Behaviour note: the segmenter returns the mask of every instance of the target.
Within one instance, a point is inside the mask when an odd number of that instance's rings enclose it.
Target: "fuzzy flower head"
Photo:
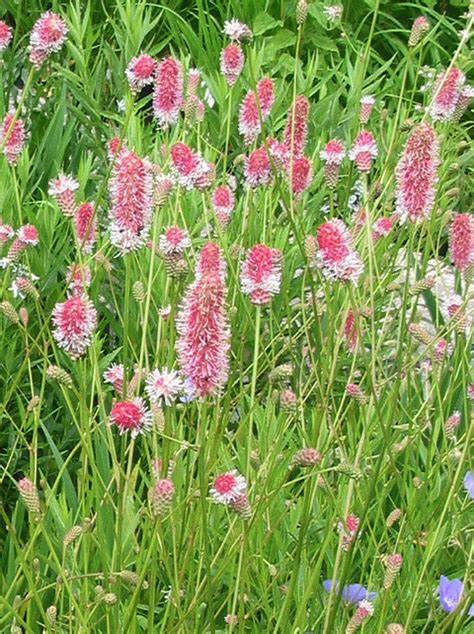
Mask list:
[[[55,327],[53,331],[53,335],[60,348],[64,349],[72,359],[76,359],[84,354],[91,342],[93,334],[97,325],[97,313],[90,299],[84,294],[80,295],[78,294],[66,299],[64,302],[56,304],[53,311],[53,323]]]
[[[239,44],[235,43],[230,43],[221,51],[220,58],[220,70],[229,86],[233,86],[236,82],[243,69],[245,60],[244,54]]]
[[[71,175],[59,174],[58,177],[49,181],[48,194],[55,199],[64,215],[69,217],[73,217],[76,209],[75,193],[79,187],[79,183]]]
[[[0,52],[6,49],[10,43],[12,38],[12,29],[4,21],[0,20]]]
[[[257,85],[257,95],[252,91],[248,91],[242,102],[239,112],[239,132],[244,138],[245,145],[249,145],[254,142],[261,131],[261,120],[265,120],[269,115],[275,99],[273,82],[268,78],[262,78]]]
[[[168,256],[182,256],[186,250],[192,245],[187,230],[176,226],[165,227],[164,233],[160,236],[159,247],[160,252]]]
[[[437,169],[439,164],[437,140],[433,128],[427,124],[422,123],[413,130],[408,139],[403,153],[396,167],[396,211],[402,222],[409,221],[416,222],[428,217],[433,207],[435,196],[435,187],[437,180]]]
[[[376,240],[382,237],[388,236],[392,229],[393,225],[393,219],[390,217],[381,217],[374,222],[372,228],[373,236],[375,240]]]
[[[249,249],[245,260],[242,265],[240,277],[242,292],[250,297],[251,302],[258,305],[269,304],[272,295],[278,294],[280,290],[281,278],[281,265],[282,255],[280,251],[276,249],[270,248],[262,244],[258,244]]]
[[[138,434],[147,432],[151,429],[152,423],[152,413],[146,407],[143,399],[139,397],[129,400],[119,401],[114,404],[110,413],[110,424],[116,426],[119,430],[120,434],[130,433],[133,440]]]
[[[76,239],[79,246],[84,253],[91,253],[93,248],[96,236],[96,222],[94,206],[90,202],[85,202],[79,206],[75,214],[74,221]]]
[[[363,270],[363,265],[358,255],[353,248],[350,234],[345,224],[339,219],[335,219],[325,223],[318,228],[316,239],[318,247],[318,252],[316,258],[317,263],[324,275],[330,279],[338,279],[344,281],[351,281],[356,285],[359,277]]]
[[[234,193],[228,185],[221,185],[216,188],[213,193],[211,198],[212,206],[219,224],[223,227],[228,223],[235,204],[235,197]]]
[[[35,68],[40,68],[43,63],[51,54],[60,50],[66,38],[68,31],[68,27],[62,18],[58,15],[50,11],[46,11],[35,24],[31,32],[29,49],[30,51],[29,60]]]
[[[413,47],[417,45],[425,35],[429,31],[430,25],[427,19],[423,16],[419,16],[414,20],[410,34],[408,42],[408,47]]]
[[[349,158],[354,161],[359,172],[364,173],[369,173],[373,159],[376,158],[378,153],[376,144],[373,135],[367,131],[361,131],[358,135],[349,153]]]
[[[124,379],[125,373],[123,364],[116,364],[114,363],[109,366],[103,374],[103,379],[105,383],[112,385],[115,391],[119,394],[121,394],[123,390]]]
[[[457,214],[451,224],[449,231],[449,239],[451,260],[456,268],[462,272],[474,263],[474,220],[472,215],[467,214]]]
[[[271,179],[271,164],[265,147],[263,146],[256,149],[244,160],[244,174],[246,185],[251,188],[254,188],[267,185]]]
[[[159,126],[164,129],[177,123],[178,117],[181,109],[184,103],[183,94],[183,71],[180,62],[170,56],[162,60],[157,66],[153,102],[154,115],[157,120]]]
[[[359,115],[360,123],[364,125],[368,123],[373,107],[375,103],[375,99],[373,95],[365,95],[360,100],[360,111]]]
[[[340,166],[346,154],[345,149],[341,141],[337,139],[331,139],[326,145],[324,149],[320,153],[320,158],[327,164],[332,164]]]
[[[465,75],[455,66],[450,69],[440,74],[433,85],[433,89],[432,102],[429,111],[433,120],[437,120],[448,121],[452,119],[465,82]]]
[[[153,202],[153,186],[152,167],[148,160],[139,158],[133,151],[123,151],[118,156],[114,165],[110,185],[110,206],[109,211],[111,243],[119,249],[122,254],[138,248],[146,242],[151,222]]]
[[[223,33],[232,40],[238,42],[251,39],[253,35],[251,29],[245,24],[241,22],[236,19],[232,19],[224,22]]]
[[[213,175],[213,166],[205,161],[198,153],[193,151],[184,142],[178,142],[171,147],[171,169],[173,178],[176,183],[186,189],[190,190],[195,188],[200,189],[204,188]]]
[[[212,486],[210,489],[210,494],[214,501],[221,504],[229,505],[241,495],[246,493],[247,485],[245,478],[235,470],[232,470],[216,477]]]
[[[460,579],[449,580],[446,576],[441,575],[438,587],[439,599],[440,605],[443,611],[449,613],[454,611],[462,600],[463,596],[464,586]],[[469,610],[469,615],[474,617],[474,603]]]
[[[0,219],[0,247],[7,243],[10,239],[14,237],[15,233],[14,228],[9,225],[3,224]]]
[[[25,141],[25,127],[22,119],[17,118],[16,121],[13,113],[8,113],[5,117],[1,126],[0,135],[0,144],[3,148],[3,152],[6,157],[8,162],[12,165],[16,164],[19,155],[23,149]]]
[[[169,406],[174,402],[183,388],[183,382],[178,373],[173,370],[169,371],[166,367],[160,370],[156,369],[149,373],[146,379],[146,385],[145,389],[150,401],[154,404],[158,404],[162,401]]]
[[[300,196],[310,185],[312,180],[312,168],[310,160],[304,156],[298,156],[293,159],[288,166],[288,170],[290,179],[292,193],[296,196]]]
[[[91,273],[88,266],[74,263],[69,266],[66,275],[66,281],[70,290],[71,288],[72,294],[83,294],[90,285],[91,281]]]
[[[287,121],[284,133],[284,141],[290,155],[297,156],[302,154],[306,145],[308,129],[309,107],[309,100],[303,95],[298,95],[290,108],[287,115]]]
[[[137,57],[133,57],[126,69],[126,76],[130,87],[133,92],[138,92],[146,86],[153,83],[157,64],[155,60],[150,55],[142,54]]]
[[[30,246],[37,246],[39,242],[39,236],[38,231],[35,226],[31,224],[27,224],[19,228],[17,232],[17,239],[21,241],[24,244]]]
[[[229,362],[228,355],[230,346],[229,342],[230,334],[225,305],[226,290],[224,274],[225,268],[219,247],[211,241],[203,247],[198,260],[195,279],[186,292],[177,320],[178,340],[176,345],[181,369],[188,382],[191,391],[201,398],[207,395],[217,395],[227,381]]]

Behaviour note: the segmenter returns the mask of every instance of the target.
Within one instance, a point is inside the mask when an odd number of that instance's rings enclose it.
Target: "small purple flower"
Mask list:
[[[465,474],[465,476],[463,482],[464,483],[464,487],[466,490],[468,494],[471,499],[474,499],[474,476],[473,472],[469,471]]]
[[[450,613],[455,610],[462,599],[463,591],[463,584],[460,579],[449,580],[446,576],[441,575],[438,588],[440,605],[444,612]],[[468,612],[469,616],[474,616],[474,603],[470,608]]]
[[[360,584],[350,584],[342,587],[341,597],[342,601],[348,604],[357,604],[363,601],[373,601],[378,594],[374,592],[368,592],[366,588]],[[330,592],[332,584],[332,580],[324,580],[323,586],[326,592]],[[336,581],[336,591],[339,587],[339,583]]]

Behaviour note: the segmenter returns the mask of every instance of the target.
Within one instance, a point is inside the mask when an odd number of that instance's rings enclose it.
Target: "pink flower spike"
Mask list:
[[[310,186],[312,179],[312,168],[311,163],[307,157],[303,156],[295,157],[288,167],[289,172],[291,168],[291,174],[290,178],[292,191],[295,196],[299,196]]]
[[[107,144],[107,154],[108,158],[111,163],[115,162],[119,155],[122,151],[126,151],[126,148],[123,142],[120,138],[116,136],[109,140]]]
[[[214,501],[221,504],[229,505],[241,495],[246,493],[247,485],[245,478],[235,470],[232,470],[216,477],[214,481],[213,485],[210,489],[210,494]]]
[[[221,51],[220,58],[220,68],[221,72],[224,76],[226,81],[229,86],[233,86],[236,82],[243,69],[245,59],[244,54],[239,44],[231,43]]]
[[[340,166],[346,154],[344,147],[341,141],[337,139],[331,139],[326,145],[324,150],[320,151],[320,158],[327,164],[331,164],[335,165]]]
[[[12,38],[12,29],[4,21],[0,20],[0,52],[4,51],[10,43]]]
[[[10,239],[14,237],[15,233],[13,229],[10,225],[2,224],[0,219],[0,247],[7,243]]]
[[[116,364],[114,363],[109,366],[103,375],[104,382],[110,384],[119,395],[121,395],[123,391],[124,375],[124,368],[123,364]]]
[[[391,232],[393,225],[393,219],[390,217],[381,217],[374,222],[372,229],[374,240],[378,240],[379,238],[387,236]]]
[[[145,390],[152,404],[160,404],[162,400],[167,406],[171,406],[183,389],[183,382],[176,371],[164,368],[160,370],[156,369],[149,373],[146,379],[146,385]]]
[[[79,246],[84,253],[91,253],[93,248],[96,237],[96,224],[95,211],[93,206],[90,202],[86,202],[79,206],[75,214],[74,221],[76,238]]]
[[[153,83],[157,64],[155,60],[150,55],[142,54],[137,57],[133,57],[126,69],[126,76],[130,87],[133,92],[137,92],[144,88],[145,86]]]
[[[453,67],[447,71],[440,74],[435,82],[433,86],[433,91],[432,102],[429,111],[431,116],[434,121],[438,120],[447,121],[452,119],[465,82],[465,76],[457,67]]]
[[[288,166],[289,162],[289,152],[287,147],[284,143],[272,138],[267,139],[267,143],[270,155],[275,165],[278,170],[284,170]]]
[[[430,25],[427,19],[423,16],[419,16],[413,23],[408,42],[408,47],[413,47],[417,45],[428,31],[429,31]]]
[[[344,337],[346,346],[349,352],[354,353],[356,349],[358,338],[358,334],[353,311],[349,309],[344,325]]]
[[[249,187],[254,188],[267,185],[271,179],[271,164],[265,147],[256,148],[244,161],[244,173],[246,184]]]
[[[213,243],[207,243],[200,253],[196,269],[196,278],[187,290],[176,321],[178,334],[177,349],[180,366],[190,388],[199,397],[210,395],[217,395],[227,381],[229,362],[228,358],[230,333],[225,307],[226,288],[224,277],[225,266],[218,246]]]
[[[457,214],[451,224],[449,230],[449,242],[451,259],[455,267],[462,272],[466,271],[474,262],[474,220],[472,215],[467,214]]]
[[[158,479],[153,486],[150,492],[150,499],[153,509],[154,516],[162,517],[170,511],[175,489],[173,482],[169,478]]]
[[[206,185],[206,179],[213,173],[213,167],[208,163],[197,153],[192,150],[184,143],[178,142],[171,147],[171,165],[172,175],[176,183],[189,190],[195,188],[199,188]]]
[[[251,39],[253,35],[251,29],[245,24],[235,19],[231,19],[230,21],[225,21],[223,31],[224,34],[228,36],[231,40],[235,41],[240,42],[244,40]]]
[[[62,303],[57,303],[54,308],[53,313],[53,323],[55,327],[53,335],[60,348],[64,349],[69,355],[74,360],[83,355],[91,343],[92,337],[97,325],[97,313],[90,299],[84,294],[80,295],[75,295],[67,299]]]
[[[361,124],[364,125],[368,123],[373,107],[375,103],[375,99],[372,95],[363,96],[360,100],[360,108],[359,119]]]
[[[262,244],[257,244],[248,250],[246,258],[242,265],[240,277],[242,292],[250,297],[251,302],[257,305],[269,304],[272,295],[278,294],[280,290],[281,278],[281,265],[282,255],[280,251],[276,249],[270,248]]]
[[[154,114],[159,126],[164,129],[177,123],[179,113],[184,103],[183,96],[183,73],[181,63],[170,56],[162,60],[157,66],[153,104]]]
[[[357,137],[349,154],[349,158],[354,161],[359,172],[364,173],[368,173],[371,168],[372,160],[377,157],[378,152],[373,135],[367,131],[361,131]]]
[[[260,120],[256,98],[254,92],[249,91],[244,98],[240,107],[239,114],[239,132],[244,138],[245,145],[249,145],[255,141],[261,130]]]
[[[215,215],[220,226],[225,227],[228,223],[235,204],[235,195],[228,185],[221,185],[214,190],[211,200]]]
[[[79,184],[72,176],[61,174],[55,179],[50,180],[49,185],[48,194],[55,199],[64,215],[68,217],[73,217],[77,208],[75,197],[75,191],[79,188]]]
[[[262,118],[264,120],[269,116],[275,100],[274,84],[272,80],[268,77],[264,77],[258,82],[257,87],[257,93],[259,105],[261,110]]]
[[[327,278],[345,281],[351,280],[356,285],[363,270],[363,265],[357,253],[353,250],[351,237],[349,231],[344,223],[339,219],[335,219],[325,223],[318,228],[316,239],[318,246],[318,252],[316,258],[317,264]]]
[[[82,295],[90,285],[91,281],[91,273],[88,266],[79,264],[71,264],[68,268],[66,276],[66,281],[74,296],[77,294]]]
[[[290,108],[288,112],[286,125],[284,133],[284,141],[290,155],[297,156],[302,154],[306,144],[308,128],[309,106],[309,101],[303,94],[296,97],[294,104]]]
[[[46,11],[35,24],[31,32],[29,49],[30,51],[29,60],[36,69],[39,69],[43,63],[51,54],[60,50],[66,38],[68,32],[68,28],[66,24],[60,16],[50,11]]]
[[[26,245],[31,246],[36,246],[39,242],[39,236],[38,231],[34,225],[28,224],[19,228],[17,232],[17,237],[20,241]]]
[[[151,223],[153,203],[153,184],[152,167],[147,159],[141,159],[133,151],[122,151],[118,156],[113,168],[110,184],[110,206],[109,213],[111,242],[123,254],[138,248],[146,242]]]
[[[428,217],[433,207],[435,196],[435,187],[437,180],[437,170],[439,163],[437,140],[433,128],[426,123],[422,123],[413,130],[408,139],[403,153],[396,167],[396,210],[402,223],[406,221],[417,222]]]
[[[186,250],[192,245],[187,230],[181,228],[177,226],[165,227],[164,233],[160,236],[159,247],[160,252],[168,256],[182,256]]]
[[[16,164],[19,155],[23,149],[25,141],[25,128],[22,119],[17,118],[15,121],[13,113],[7,113],[1,127],[0,140],[0,144],[3,148],[3,152],[6,157],[8,162],[12,165]]]
[[[110,424],[118,427],[120,434],[129,433],[134,440],[140,433],[144,433],[150,430],[152,426],[152,413],[146,407],[143,399],[139,397],[130,400],[120,401],[114,404],[110,413]]]

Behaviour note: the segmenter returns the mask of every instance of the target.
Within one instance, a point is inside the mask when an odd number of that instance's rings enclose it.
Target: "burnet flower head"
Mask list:
[[[271,165],[267,150],[265,146],[262,146],[252,151],[249,156],[244,158],[244,171],[245,183],[247,187],[254,188],[267,185],[270,181],[272,176]]]
[[[117,427],[121,435],[129,432],[133,440],[139,434],[147,432],[151,429],[153,419],[152,414],[146,407],[143,398],[137,397],[133,399],[115,402],[110,413],[110,424]]]
[[[167,368],[152,370],[146,378],[146,383],[145,390],[151,402],[155,404],[159,404],[163,401],[166,405],[170,406],[176,399],[183,390],[183,381],[178,372]]]
[[[396,211],[402,222],[406,221],[417,222],[428,217],[433,207],[435,196],[435,188],[437,180],[437,171],[439,163],[438,145],[435,133],[432,127],[424,122],[413,129],[408,139],[404,150],[396,168]]]
[[[298,95],[288,111],[286,124],[284,132],[284,142],[290,155],[299,156],[303,153],[307,139],[309,111],[309,100],[303,95]]]
[[[320,153],[320,159],[324,161],[325,165],[324,170],[325,181],[327,186],[332,189],[336,187],[339,175],[340,167],[346,154],[344,146],[339,139],[330,139],[323,150]]]
[[[210,489],[210,494],[214,501],[221,504],[229,505],[237,499],[241,494],[245,494],[247,487],[246,479],[234,469],[216,477]]]
[[[126,76],[130,87],[133,92],[138,92],[146,86],[152,84],[154,81],[157,63],[152,57],[146,54],[142,54],[132,58],[126,69]]]
[[[171,57],[165,57],[158,65],[156,69],[155,87],[153,101],[153,110],[159,126],[164,129],[177,123],[180,111],[184,103],[183,88],[183,71],[181,63],[177,60]]]
[[[84,293],[71,296],[61,303],[56,304],[53,311],[52,318],[54,326],[53,335],[60,348],[64,349],[71,358],[75,360],[84,354],[91,343],[93,334],[97,325],[97,313],[90,299]]]
[[[212,206],[218,222],[222,228],[226,226],[230,219],[231,214],[234,208],[235,202],[235,195],[231,188],[227,185],[221,185],[214,190],[211,198]]]
[[[92,252],[96,237],[96,216],[93,204],[89,202],[84,202],[76,210],[74,218],[74,225],[76,238],[79,248],[85,253],[90,253]]]
[[[472,215],[467,214],[457,214],[451,224],[449,230],[449,240],[451,260],[456,268],[461,272],[465,270],[474,263],[474,220]]]
[[[377,157],[378,152],[374,137],[370,132],[363,130],[357,136],[349,153],[349,157],[355,164],[360,173],[369,173],[373,159]]]
[[[214,173],[214,169],[212,165],[204,160],[205,159],[182,142],[178,142],[173,145],[170,150],[171,164],[171,174],[174,181],[179,185],[188,190],[195,189],[203,189],[211,183]]]
[[[351,281],[356,285],[363,270],[363,265],[358,255],[355,251],[352,244],[352,239],[348,229],[341,219],[333,219],[321,225],[318,229],[316,237],[318,247],[318,251],[316,257],[316,263],[322,271],[324,275],[330,279],[337,279],[343,281]]]
[[[251,302],[257,305],[264,305],[270,302],[272,295],[278,294],[280,290],[281,278],[281,267],[282,255],[280,251],[262,244],[257,244],[249,249],[241,268],[240,277],[242,292],[250,297]]]
[[[448,121],[452,119],[455,113],[457,104],[461,95],[461,91],[465,83],[465,76],[460,69],[454,66],[448,70],[439,74],[433,86],[432,93],[432,102],[429,109],[429,112],[433,120],[439,120]]]
[[[245,60],[244,54],[239,44],[232,42],[225,47],[221,52],[220,57],[220,68],[221,72],[225,78],[228,85],[233,86],[236,82],[243,69]]]
[[[249,145],[254,142],[261,131],[261,122],[267,119],[271,111],[275,99],[273,83],[271,79],[264,77],[258,82],[256,93],[252,91],[248,91],[241,104],[239,112],[239,132],[244,138],[245,145]]]
[[[234,18],[224,23],[223,33],[230,39],[234,41],[240,42],[246,40],[251,39],[253,35],[251,29],[245,24]]]
[[[57,178],[49,180],[48,194],[56,200],[61,210],[65,216],[72,217],[74,216],[77,206],[75,196],[75,192],[79,189],[79,184],[73,176],[60,173]]]
[[[12,31],[11,27],[7,25],[4,21],[0,20],[0,53],[6,49],[10,43],[12,38]]]
[[[0,144],[3,148],[3,152],[8,162],[12,165],[16,164],[18,158],[24,147],[26,135],[24,121],[19,118],[15,118],[14,112],[8,112],[2,123],[0,131]]]
[[[62,48],[68,32],[68,27],[62,18],[58,15],[50,11],[46,11],[35,24],[30,35],[29,53],[29,60],[35,68],[40,68],[43,63],[52,53],[57,52]]]

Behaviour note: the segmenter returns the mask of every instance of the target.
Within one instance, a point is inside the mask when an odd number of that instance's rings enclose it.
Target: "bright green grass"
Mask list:
[[[323,591],[322,580],[335,576],[343,583],[359,582],[380,593],[365,632],[384,632],[388,622],[403,623],[408,632],[470,632],[469,621],[460,614],[441,613],[435,593],[440,574],[467,580],[473,557],[469,523],[469,502],[461,482],[469,466],[469,340],[443,321],[433,293],[424,293],[439,337],[448,337],[454,349],[440,371],[424,378],[419,366],[430,354],[409,337],[406,326],[421,300],[399,278],[400,253],[416,279],[424,278],[430,257],[446,263],[448,212],[470,210],[469,178],[472,173],[468,116],[459,124],[437,124],[443,158],[433,219],[417,229],[405,225],[371,248],[364,231],[356,243],[366,268],[358,288],[329,284],[306,264],[304,241],[325,219],[321,209],[327,198],[319,152],[330,137],[339,136],[349,147],[358,130],[358,104],[361,94],[376,94],[377,105],[369,126],[377,138],[379,156],[369,178],[364,201],[371,220],[393,212],[394,166],[408,134],[402,122],[423,119],[415,104],[428,102],[418,72],[420,65],[447,66],[453,61],[468,73],[472,65],[466,47],[458,47],[466,3],[447,3],[448,15],[436,14],[433,2],[413,3],[346,0],[343,29],[329,29],[319,0],[312,2],[304,30],[296,30],[293,2],[209,1],[156,3],[137,0],[53,2],[71,27],[67,43],[51,64],[51,72],[33,75],[23,102],[30,140],[15,169],[0,159],[0,211],[5,223],[34,222],[42,239],[23,261],[39,278],[40,300],[11,298],[9,272],[0,271],[1,297],[28,311],[28,328],[12,325],[0,316],[0,517],[0,632],[8,632],[14,623],[25,632],[224,632],[226,613],[239,615],[238,631],[342,633],[353,611]],[[250,193],[239,186],[236,209],[226,233],[214,235],[228,261],[228,300],[232,330],[231,374],[221,399],[165,409],[165,429],[129,442],[107,425],[113,392],[102,382],[102,373],[112,361],[152,368],[175,364],[173,318],[186,285],[193,279],[194,257],[206,240],[200,234],[215,227],[209,195],[176,191],[154,217],[152,236],[155,245],[165,225],[186,223],[193,241],[189,274],[182,283],[168,279],[162,261],[146,249],[119,259],[103,233],[96,248],[114,267],[77,254],[70,224],[47,195],[47,181],[63,169],[78,176],[81,198],[98,201],[102,226],[106,223],[108,167],[105,142],[117,133],[141,154],[160,162],[160,146],[180,140],[201,151],[222,176],[225,165],[241,179],[241,167],[233,162],[245,150],[237,129],[238,106],[244,94],[265,73],[276,79],[277,99],[265,134],[280,135],[294,94],[304,94],[312,101],[308,149],[314,165],[314,182],[301,201],[292,201],[284,183]],[[201,125],[179,125],[162,134],[149,119],[149,98],[134,102],[123,75],[127,62],[141,50],[158,57],[168,51],[201,70],[216,102]],[[99,329],[85,358],[73,363],[52,342],[50,315],[55,303],[64,299],[66,266],[84,260],[92,269],[91,297],[99,312]],[[258,312],[240,292],[238,251],[259,242],[281,249],[284,255],[282,289],[269,308]],[[14,43],[1,66],[0,114],[18,97],[19,75],[27,83],[30,64],[25,60],[29,29],[46,7],[44,2],[3,0],[0,17],[15,25]],[[218,68],[223,20],[234,16],[248,22],[257,36],[246,52],[246,68],[232,92],[228,90]],[[216,475],[234,467],[248,476],[253,517],[247,524],[208,499],[208,487]],[[171,513],[162,520],[152,518],[147,500],[154,458],[163,460],[163,476],[173,460],[176,492]],[[281,412],[268,373],[281,363],[293,363],[292,387],[299,398],[295,414]],[[356,355],[348,354],[341,335],[349,308],[369,307],[360,323],[362,343]],[[28,517],[14,483],[25,475],[41,489],[42,518]],[[336,523],[349,511],[361,518],[361,534],[348,554],[342,550]],[[408,55],[406,44],[411,23],[422,10],[434,27],[425,42]],[[292,455],[303,446],[316,447],[324,458],[316,469],[288,470]],[[383,554],[401,552],[405,563],[391,590],[383,592]],[[347,201],[357,175],[345,161],[338,191],[340,217],[351,221]],[[72,390],[46,379],[45,370],[53,362],[72,374]],[[368,395],[368,405],[359,406],[344,394],[349,381],[358,382]],[[454,440],[446,439],[442,423],[457,408],[463,420]],[[62,547],[65,534],[77,524],[88,528],[67,548]],[[146,288],[145,302],[137,304],[130,290],[137,280]],[[386,516],[399,506],[403,517],[390,529],[385,524]],[[140,581],[138,588],[118,576],[124,570],[136,572]],[[57,608],[57,628],[47,624],[46,609]],[[159,319],[158,308],[171,304],[170,320]],[[109,606],[96,586],[116,596]],[[40,399],[33,411],[26,408],[34,394]]]

